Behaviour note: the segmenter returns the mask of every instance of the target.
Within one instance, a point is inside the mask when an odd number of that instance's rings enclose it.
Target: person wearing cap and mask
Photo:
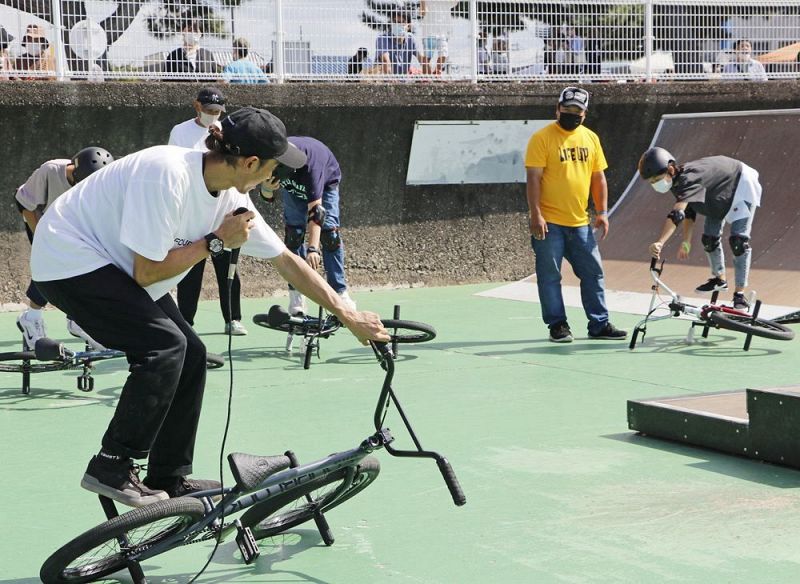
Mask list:
[[[691,251],[691,241],[695,222],[698,214],[705,216],[701,240],[711,269],[711,278],[694,289],[700,294],[728,289],[725,271],[722,235],[725,222],[730,224],[729,246],[734,256],[735,286],[732,303],[737,310],[748,310],[749,304],[744,293],[747,286],[751,257],[751,231],[755,212],[761,201],[762,189],[757,171],[738,160],[724,156],[712,156],[680,164],[668,150],[653,146],[643,153],[638,164],[639,175],[658,193],[672,193],[676,201],[667,216],[658,239],[650,245],[648,250],[652,257],[660,258],[663,247],[680,225],[684,234],[678,253],[678,259],[687,259]]]
[[[628,333],[616,328],[610,321],[605,299],[604,276],[600,254],[591,226],[587,207],[590,192],[594,205],[595,215],[594,226],[603,240],[610,230],[607,214],[607,185],[604,173],[607,164],[598,136],[583,125],[588,107],[589,94],[581,88],[567,87],[561,92],[556,109],[556,121],[533,134],[528,144],[525,158],[531,241],[535,256],[535,271],[543,319],[550,331],[549,341],[562,343],[571,342],[573,338],[567,319],[561,288],[561,270],[563,258],[568,260],[580,282],[582,303],[588,322],[589,339],[624,339]]]
[[[207,152],[206,142],[209,132],[208,127],[219,122],[220,115],[225,111],[225,97],[217,87],[206,87],[199,92],[193,104],[196,113],[196,117],[174,126],[170,134],[168,144]],[[230,251],[211,257],[218,285],[220,307],[225,325],[225,333],[239,336],[248,334],[246,328],[242,325],[241,304],[240,298],[241,284],[237,271],[229,288],[228,283],[228,268],[230,261]],[[202,260],[195,265],[177,286],[177,302],[181,313],[188,323],[193,326],[202,287],[203,277],[206,261]]]
[[[212,52],[200,46],[200,41],[202,37],[202,28],[199,22],[195,20],[187,20],[183,25],[181,30],[182,40],[182,46],[172,51],[166,58],[164,66],[165,72],[171,74],[167,79],[175,81],[194,81],[204,78],[217,77],[221,70],[214,58]]]
[[[23,71],[28,71],[28,75],[16,78],[24,80],[50,80],[55,79],[54,75],[56,68],[53,52],[41,26],[32,24],[26,28],[25,34],[21,40],[21,55],[15,60],[14,68]]]
[[[114,158],[107,150],[92,145],[81,150],[70,159],[55,159],[42,163],[16,191],[15,200],[18,209],[22,215],[25,229],[28,239],[32,243],[39,222],[44,212],[53,202],[76,184],[112,162]],[[26,292],[29,307],[17,317],[17,327],[23,335],[23,343],[25,350],[33,351],[37,340],[46,336],[46,328],[42,313],[47,301],[31,281]],[[74,320],[67,316],[67,329],[70,334],[85,341],[94,349],[100,350],[104,348],[88,335]]]
[[[134,507],[219,486],[217,481],[190,479],[206,374],[206,350],[200,338],[183,318],[169,292],[195,264],[227,248],[270,261],[282,278],[339,318],[360,342],[389,340],[377,314],[352,311],[315,271],[288,249],[258,213],[246,193],[270,178],[278,164],[298,169],[306,163],[306,156],[288,142],[284,123],[267,111],[246,106],[223,119],[219,127],[211,126],[207,153],[163,144],[129,154],[59,198],[41,219],[33,244],[31,271],[35,285],[50,302],[69,313],[85,330],[105,346],[126,352],[130,371],[98,454],[91,459],[81,482],[85,489]],[[141,481],[135,460],[148,458],[147,477]],[[234,215],[240,206],[248,211]]]

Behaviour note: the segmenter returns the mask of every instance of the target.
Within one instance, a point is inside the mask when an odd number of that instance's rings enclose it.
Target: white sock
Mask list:
[[[36,319],[41,319],[42,317],[42,309],[38,309],[30,308],[27,311],[31,316],[32,317]]]

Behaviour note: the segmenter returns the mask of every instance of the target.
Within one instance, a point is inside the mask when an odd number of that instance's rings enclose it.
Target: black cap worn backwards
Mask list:
[[[244,107],[232,113],[221,121],[221,125],[223,136],[223,143],[227,151],[233,154],[243,156],[256,156],[262,159],[276,159],[281,163],[291,168],[300,168],[306,164],[307,160],[306,154],[288,141],[285,126],[281,120],[266,110],[252,107]]]
[[[220,90],[216,87],[211,86],[202,89],[198,94],[196,100],[204,107],[211,110],[222,111],[226,111],[225,104],[226,101],[224,96]]]

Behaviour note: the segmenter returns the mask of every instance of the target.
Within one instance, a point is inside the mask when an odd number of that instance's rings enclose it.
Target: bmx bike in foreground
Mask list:
[[[335,541],[323,513],[360,493],[377,478],[380,467],[377,459],[368,455],[383,448],[392,456],[435,459],[456,506],[464,505],[466,499],[450,463],[441,454],[423,449],[392,387],[395,365],[394,356],[386,344],[370,343],[385,374],[373,416],[375,431],[355,447],[300,466],[292,452],[274,456],[259,456],[232,452],[227,458],[236,484],[232,487],[158,502],[117,516],[113,501],[100,497],[109,519],[72,540],[49,557],[41,567],[40,578],[46,584],[82,583],[95,581],[123,569],[128,568],[135,584],[146,583],[140,563],[175,548],[207,540],[222,539],[233,532],[245,563],[252,563],[259,555],[257,540],[275,535],[313,518],[326,546]],[[383,423],[392,402],[396,408],[416,449],[402,450],[392,448],[393,436]],[[242,511],[242,517],[231,520],[231,515]]]
[[[324,315],[321,306],[317,317],[301,315],[292,316],[279,305],[273,305],[267,314],[256,314],[252,320],[257,325],[287,334],[286,349],[287,353],[292,353],[295,338],[299,336],[302,340],[301,357],[304,369],[309,369],[314,353],[319,358],[320,339],[328,338],[343,326],[336,316],[331,314]],[[399,319],[399,307],[395,306],[393,319],[382,319],[382,323],[392,337],[392,353],[397,356],[397,344],[428,342],[436,337],[436,329],[425,323]]]
[[[723,305],[717,305],[718,292],[714,292],[710,303],[699,306],[692,305],[682,301],[680,296],[666,285],[661,279],[664,261],[658,267],[658,259],[652,258],[650,264],[650,274],[653,281],[650,306],[645,318],[635,326],[628,349],[634,350],[640,335],[643,343],[650,322],[687,315],[692,319],[686,340],[687,344],[693,344],[695,327],[702,327],[702,337],[706,338],[711,328],[723,329],[746,334],[743,350],[749,350],[752,337],[756,336],[774,340],[788,341],[794,339],[794,331],[780,323],[757,317],[762,303],[759,299],[755,302],[752,313]],[[668,309],[667,315],[652,316],[658,309]],[[659,293],[662,288],[669,296],[669,300],[663,300]]]

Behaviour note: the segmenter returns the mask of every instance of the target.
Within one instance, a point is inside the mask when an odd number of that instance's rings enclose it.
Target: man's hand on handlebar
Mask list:
[[[649,248],[649,252],[653,258],[658,259],[660,258],[661,251],[663,247],[663,243],[659,241],[650,244]]]
[[[387,342],[391,341],[390,335],[386,330],[383,325],[378,314],[366,311],[355,311],[349,310],[339,316],[339,320],[346,326],[362,345],[366,345],[369,340]]]

